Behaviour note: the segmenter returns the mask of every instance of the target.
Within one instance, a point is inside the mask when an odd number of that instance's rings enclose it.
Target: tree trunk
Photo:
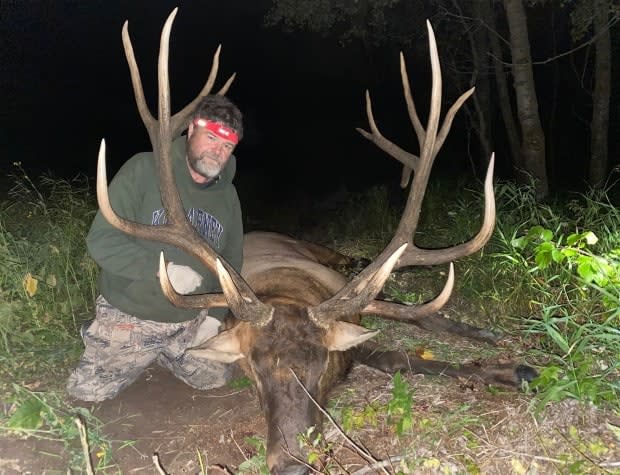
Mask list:
[[[491,135],[489,131],[491,103],[488,70],[489,66],[489,61],[487,53],[489,49],[489,43],[487,29],[480,24],[472,24],[471,20],[465,18],[481,18],[480,9],[480,4],[490,0],[477,0],[472,3],[472,13],[467,15],[463,12],[462,3],[457,0],[451,0],[452,6],[456,12],[468,41],[472,64],[472,72],[469,80],[468,87],[476,86],[476,90],[470,101],[466,102],[464,107],[471,125],[477,136],[482,152],[482,157],[470,158],[472,162],[472,170],[476,175],[479,170],[486,170],[488,162],[493,151],[493,146],[490,139]]]
[[[503,53],[502,48],[499,41],[496,14],[492,7],[487,1],[481,2],[483,18],[490,27],[491,31],[489,35],[491,50],[494,59],[493,64],[500,108],[504,127],[506,132],[509,146],[509,152],[513,170],[518,181],[523,183],[526,179],[526,175],[523,172],[525,168],[520,152],[520,142],[519,135],[512,108],[509,89],[505,71],[502,63]]]
[[[608,22],[609,18],[609,0],[592,0],[593,8],[593,16],[594,34],[597,38],[595,45],[595,59],[593,103],[591,126],[591,155],[589,167],[589,183],[596,188],[600,188],[604,186],[607,173],[608,159],[608,134],[610,107],[611,71],[611,42]]]
[[[549,190],[546,170],[545,147],[545,139],[540,120],[531,59],[529,37],[527,27],[526,14],[522,0],[504,0],[504,5],[510,32],[510,41],[512,57],[512,67],[514,87],[516,95],[518,116],[521,129],[521,153],[526,171],[530,174],[534,180],[535,191],[537,199],[544,199],[548,194]]]
[[[474,96],[474,105],[479,121],[478,134],[484,157],[483,156],[484,170],[494,148],[492,141],[493,134],[489,131],[491,123],[491,96],[489,80],[489,57],[487,53],[489,50],[489,44],[488,31],[479,24],[473,31],[473,37],[470,41],[472,50],[472,59],[474,64],[475,72],[472,85],[476,87],[476,93]],[[481,18],[481,4],[488,3],[490,0],[477,0],[473,2],[473,18]]]

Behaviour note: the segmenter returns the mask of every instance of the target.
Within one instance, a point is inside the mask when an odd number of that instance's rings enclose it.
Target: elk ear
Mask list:
[[[370,330],[358,325],[346,322],[336,321],[330,327],[326,334],[325,339],[326,346],[329,351],[343,351],[356,346],[375,336],[380,330]]]
[[[224,363],[232,363],[246,356],[241,351],[239,338],[234,330],[225,331],[214,337],[208,340],[199,346],[187,349],[186,352],[195,357],[217,361]]]

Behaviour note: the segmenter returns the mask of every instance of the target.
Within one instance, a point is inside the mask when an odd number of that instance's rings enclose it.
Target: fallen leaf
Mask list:
[[[29,297],[33,297],[36,293],[38,288],[38,280],[31,275],[31,273],[27,273],[23,280],[23,286],[26,293]]]

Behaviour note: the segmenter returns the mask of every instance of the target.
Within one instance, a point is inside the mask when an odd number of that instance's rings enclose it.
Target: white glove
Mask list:
[[[210,316],[206,316],[203,321],[200,325],[195,334],[192,341],[188,346],[189,348],[198,346],[204,343],[211,338],[215,336],[219,333],[219,329],[221,325],[221,322],[215,318]]]
[[[175,265],[172,261],[167,264],[167,273],[170,281],[175,291],[181,294],[188,294],[198,288],[201,284],[204,278],[190,267],[182,265]]]

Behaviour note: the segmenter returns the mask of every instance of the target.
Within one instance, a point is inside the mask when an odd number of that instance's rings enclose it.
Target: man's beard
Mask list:
[[[222,169],[222,165],[219,160],[212,158],[205,152],[198,156],[197,156],[190,150],[188,150],[188,162],[193,171],[207,179],[212,179],[218,176]]]

